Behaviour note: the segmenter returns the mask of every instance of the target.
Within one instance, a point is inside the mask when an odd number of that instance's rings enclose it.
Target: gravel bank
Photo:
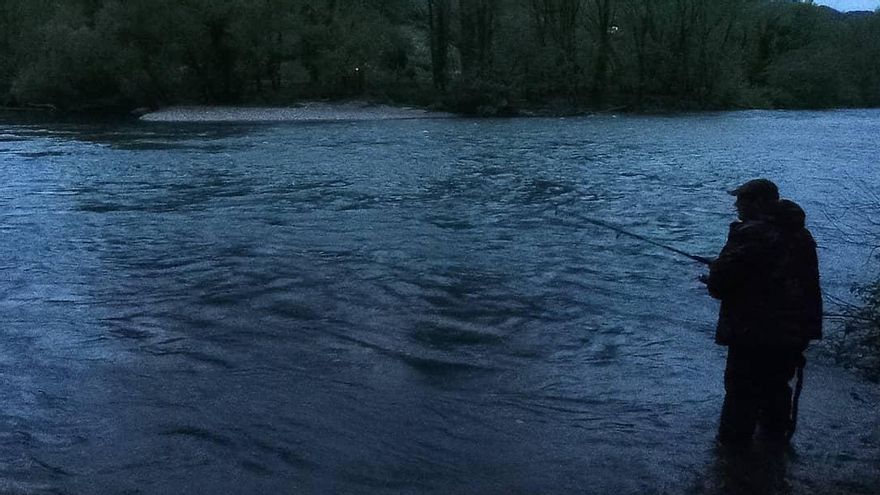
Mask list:
[[[396,107],[358,102],[336,103],[310,102],[294,107],[246,107],[190,106],[172,107],[145,114],[139,118],[144,121],[161,122],[244,122],[310,121],[350,121],[402,119],[449,118],[453,114],[406,107]]]

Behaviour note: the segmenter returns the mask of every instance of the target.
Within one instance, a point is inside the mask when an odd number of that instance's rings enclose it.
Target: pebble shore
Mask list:
[[[272,122],[295,121],[357,121],[403,119],[450,118],[452,114],[407,107],[397,107],[359,102],[331,103],[319,102],[311,102],[292,107],[234,107],[212,106],[189,106],[171,107],[144,114],[139,118],[143,121],[158,122]]]

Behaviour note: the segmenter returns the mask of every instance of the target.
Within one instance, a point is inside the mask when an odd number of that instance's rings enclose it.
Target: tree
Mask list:
[[[461,66],[462,76],[466,79],[485,78],[491,70],[493,59],[493,41],[496,29],[497,10],[499,6],[499,0],[459,0],[459,12],[460,30],[458,46],[461,59]]]
[[[101,106],[112,106],[118,104],[119,88],[115,76],[118,65],[118,54],[114,45],[102,37],[101,33],[91,26],[92,22],[84,13],[83,6],[73,3],[56,5],[46,23],[33,33],[33,49],[31,58],[21,65],[10,91],[18,101],[43,102],[52,103],[64,108],[75,107],[83,103],[99,102]]]
[[[449,61],[450,27],[451,7],[450,0],[427,0],[428,33],[431,56],[431,62],[434,88],[443,93],[447,90],[449,81],[448,66]]]
[[[854,104],[855,92],[847,78],[847,69],[844,63],[846,58],[841,51],[847,29],[842,17],[836,12],[800,3],[786,6],[769,6],[772,12],[777,9],[767,37],[767,53],[761,78],[765,83],[772,102],[776,106],[790,108],[814,108]]]
[[[327,0],[4,0],[0,5],[0,103],[51,103],[67,108],[154,106],[178,102],[288,102],[303,98],[366,95],[424,103],[440,101],[459,110],[493,114],[513,101],[541,105],[551,102],[576,110],[586,103],[598,109],[621,105],[636,108],[824,107],[880,104],[880,14],[844,14],[806,2],[763,0],[361,0],[346,2]]]
[[[592,68],[593,78],[592,76],[591,90],[594,104],[601,105],[606,91],[607,78],[609,70],[609,64],[612,57],[612,50],[611,37],[616,34],[619,27],[614,22],[616,3],[612,0],[590,0],[590,12],[588,16],[591,21],[594,44],[594,52]]]
[[[630,54],[630,58],[624,58],[622,62],[622,71],[625,75],[622,84],[624,91],[633,95],[635,109],[644,109],[646,94],[652,91],[651,82],[657,79],[653,76],[658,72],[655,68],[658,57],[653,54],[658,50],[658,43],[657,14],[655,10],[656,2],[652,0],[629,0],[624,3],[622,10],[622,20],[620,28],[624,38],[627,42],[625,52]]]
[[[15,71],[14,57],[12,56],[12,48],[13,44],[11,39],[12,27],[13,25],[11,3],[2,3],[0,6],[0,52],[6,56],[0,57],[0,95],[4,95],[8,94]]]
[[[846,78],[853,86],[858,104],[873,107],[880,106],[880,66],[877,62],[880,58],[880,14],[876,13],[868,17],[857,15],[846,18],[849,30],[841,42],[842,46],[841,55],[846,62],[848,68]]]
[[[550,83],[550,90],[555,93],[560,91],[567,95],[572,102],[576,101],[582,86],[582,67],[580,59],[581,54],[578,33],[582,24],[583,0],[530,0],[531,24],[538,42],[538,55],[551,63],[550,67],[546,68],[547,72],[542,77],[558,83]]]

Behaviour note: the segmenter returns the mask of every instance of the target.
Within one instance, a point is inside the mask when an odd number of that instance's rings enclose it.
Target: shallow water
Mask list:
[[[712,255],[722,246],[733,209],[725,190],[755,175],[772,177],[785,195],[803,204],[818,242],[825,293],[847,299],[849,286],[872,275],[869,250],[845,239],[866,225],[866,197],[879,181],[880,111],[764,112],[558,119],[442,120],[263,124],[54,123],[0,119],[0,377],[0,493],[725,493],[754,468],[717,454],[712,442],[722,391],[723,350],[711,344],[716,306],[696,280],[702,267],[671,253],[603,230],[588,221],[597,217],[697,254]],[[871,493],[880,467],[877,386],[821,362],[810,366],[796,445],[758,483],[770,493]]]

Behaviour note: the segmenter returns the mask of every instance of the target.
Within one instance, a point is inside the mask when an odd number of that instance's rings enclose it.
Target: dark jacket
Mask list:
[[[709,294],[722,301],[715,339],[720,345],[742,345],[773,349],[802,351],[810,340],[822,338],[822,302],[815,240],[805,226],[805,213],[795,202],[781,199],[774,212],[761,219],[731,223],[727,241],[719,256],[710,266],[708,284]]]

